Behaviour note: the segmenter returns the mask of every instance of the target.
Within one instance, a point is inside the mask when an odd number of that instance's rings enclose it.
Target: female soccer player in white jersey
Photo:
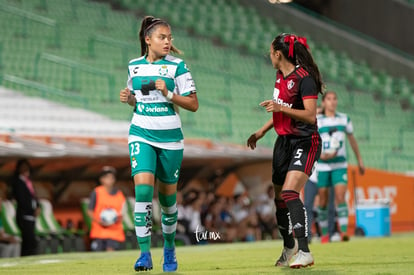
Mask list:
[[[170,25],[164,20],[148,16],[142,20],[139,36],[141,47],[141,57],[131,60],[128,65],[128,75],[127,88],[120,91],[120,101],[135,107],[130,127],[128,140],[132,178],[134,182],[136,200],[134,213],[136,233],[141,253],[134,266],[135,271],[143,271],[152,269],[153,265],[150,251],[152,220],[152,200],[156,179],[158,184],[159,200],[162,211],[162,229],[164,240],[164,256],[163,271],[168,272],[177,270],[177,263],[174,243],[177,221],[177,210],[176,201],[177,183],[183,156],[183,136],[180,118],[176,110],[175,105],[194,112],[199,108],[194,81],[184,61],[171,55],[170,51],[180,53],[173,45]]]
[[[315,163],[319,158],[321,150],[321,139],[317,130],[316,115],[318,94],[322,92],[322,80],[319,70],[307,48],[306,38],[290,34],[279,34],[270,45],[270,57],[273,66],[277,71],[273,95],[273,99],[264,101],[260,105],[264,107],[267,112],[272,112],[272,118],[268,121],[257,131],[248,138],[247,145],[254,150],[256,142],[266,134],[273,127],[278,135],[273,151],[272,176],[275,193],[276,217],[279,229],[284,241],[284,248],[280,257],[276,262],[276,266],[289,266],[294,269],[313,265],[314,261],[308,246],[307,233],[307,221],[305,208],[299,197],[300,192],[311,174]]]
[[[346,114],[337,112],[337,96],[335,92],[331,91],[326,91],[322,98],[323,112],[317,116],[318,127],[322,140],[322,153],[317,166],[318,178],[317,182],[319,198],[318,220],[321,231],[321,243],[329,242],[328,227],[328,192],[331,185],[334,189],[337,218],[343,240],[347,240],[348,214],[348,209],[345,198],[347,187],[347,167],[346,150],[345,146],[347,137],[352,149],[355,153],[358,164],[360,174],[363,174],[365,169],[359,150],[357,142],[353,134],[353,126],[351,120]]]

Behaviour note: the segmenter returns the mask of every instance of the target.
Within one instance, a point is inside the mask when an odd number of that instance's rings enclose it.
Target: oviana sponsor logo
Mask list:
[[[285,107],[291,108],[292,106],[292,104],[287,103],[282,100],[283,99],[278,98],[274,100],[276,101],[275,102]]]
[[[161,107],[154,106],[152,107],[146,106],[143,104],[139,104],[137,107],[138,111],[141,113],[145,111],[145,112],[150,113],[157,113],[168,112],[168,107],[165,106]]]
[[[292,106],[292,104],[286,103],[281,99],[279,97],[280,92],[279,89],[275,88],[274,87],[273,97],[273,101],[285,107],[291,108]]]

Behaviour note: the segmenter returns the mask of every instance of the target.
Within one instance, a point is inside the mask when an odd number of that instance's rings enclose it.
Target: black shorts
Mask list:
[[[316,162],[319,158],[321,153],[321,139],[318,133],[316,132],[311,136],[302,137],[298,136],[279,136],[276,140],[273,153],[272,170],[272,180],[275,185],[283,185],[288,171],[294,170],[301,171],[310,176],[314,168]]]

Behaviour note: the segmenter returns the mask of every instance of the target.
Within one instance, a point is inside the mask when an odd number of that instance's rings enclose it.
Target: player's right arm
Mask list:
[[[351,133],[346,135],[348,136],[347,137],[352,149],[354,152],[358,163],[359,171],[361,175],[364,175],[365,171],[365,167],[359,150],[358,144],[353,134]]]
[[[273,129],[273,118],[271,118],[257,131],[250,136],[247,141],[247,146],[251,148],[252,150],[256,148],[256,144],[258,140],[262,138],[272,127]]]
[[[127,103],[131,106],[135,106],[136,104],[136,99],[135,97],[128,88],[125,88],[120,91],[120,101],[123,103]]]

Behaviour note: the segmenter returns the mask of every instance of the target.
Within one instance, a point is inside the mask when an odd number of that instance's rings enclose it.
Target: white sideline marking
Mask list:
[[[26,265],[43,264],[51,264],[63,262],[63,260],[55,259],[44,259],[40,260],[31,262],[23,261],[8,263],[6,263],[0,264],[0,267],[12,267],[20,265]]]
[[[3,263],[5,264],[1,264],[0,267],[11,267],[16,266],[19,264],[17,263]]]
[[[40,260],[36,262],[33,263],[45,264],[58,263],[62,262],[62,260],[56,259],[43,259],[45,260]]]

